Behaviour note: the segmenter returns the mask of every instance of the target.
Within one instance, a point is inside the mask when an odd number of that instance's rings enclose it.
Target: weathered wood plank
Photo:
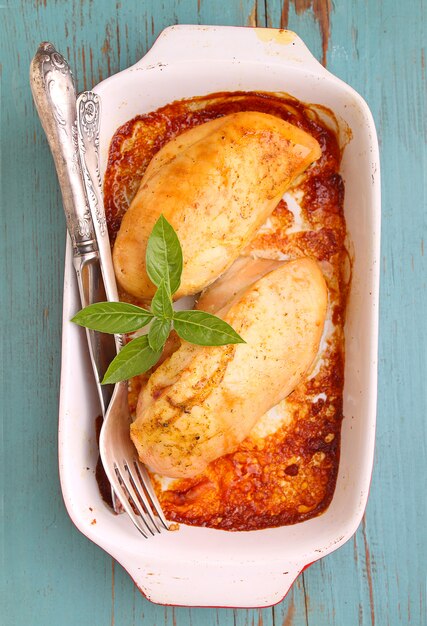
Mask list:
[[[2,8],[2,60],[6,60],[2,74],[2,91],[7,93],[2,118],[3,169],[2,204],[5,219],[2,225],[2,257],[7,279],[2,286],[2,327],[5,340],[2,344],[2,395],[5,420],[2,458],[7,474],[4,501],[6,516],[7,539],[4,546],[3,611],[8,624],[99,624],[122,623],[172,624],[199,623],[205,614],[205,623],[220,623],[227,615],[229,623],[234,623],[234,611],[204,612],[158,607],[146,601],[135,589],[129,578],[110,558],[75,531],[64,510],[58,482],[56,440],[59,378],[62,274],[65,234],[60,195],[47,144],[33,108],[28,82],[29,63],[40,41],[51,40],[68,56],[78,78],[79,89],[89,87],[108,75],[133,63],[144,54],[162,28],[176,21],[197,23],[206,19],[198,13],[196,0],[191,3],[171,3],[160,8],[157,2],[141,3],[59,2],[11,3]],[[235,4],[222,14],[223,23],[247,23],[253,7],[243,2]]]
[[[308,623],[317,625],[348,624],[426,624],[425,591],[422,571],[426,556],[426,538],[422,523],[426,513],[425,499],[421,503],[419,493],[424,490],[419,472],[426,467],[425,426],[426,396],[425,385],[426,357],[426,264],[424,246],[426,231],[426,155],[427,118],[425,112],[426,94],[425,46],[427,39],[425,2],[412,2],[404,6],[393,0],[380,3],[362,3],[354,1],[334,3],[330,8],[330,30],[325,61],[329,69],[352,85],[367,99],[376,120],[382,154],[383,200],[381,318],[377,452],[370,499],[365,520],[354,539],[343,548],[304,573],[308,604]],[[311,37],[318,37],[317,44],[305,35],[308,18],[322,25],[319,16],[321,2],[298,0],[289,4],[268,0],[268,21],[278,26],[285,4],[288,25],[302,36],[320,60],[325,36],[320,27],[317,34],[311,29]]]

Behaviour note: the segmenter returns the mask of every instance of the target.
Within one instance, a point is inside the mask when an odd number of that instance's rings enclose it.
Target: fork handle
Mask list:
[[[79,153],[76,107],[76,92],[73,76],[67,60],[48,42],[42,42],[39,47],[30,65],[30,83],[35,105],[53,157],[61,190],[65,215],[73,250],[73,264],[76,272],[82,307],[107,299],[99,262],[99,254],[95,229],[91,214],[82,172]],[[116,348],[111,336],[86,329],[89,351],[103,414],[105,415],[114,389],[112,385],[100,385],[109,363],[116,354]],[[112,500],[115,511],[119,512],[114,492],[112,492]]]
[[[100,97],[90,90],[81,93],[77,99],[76,113],[77,117],[78,145],[80,159],[88,201],[96,238],[100,263],[107,300],[114,302],[119,301],[118,291],[113,264],[102,193],[99,152],[101,109]],[[115,338],[117,354],[123,346],[124,340],[123,335],[116,334]]]
[[[78,149],[76,114],[76,94],[74,80],[69,64],[50,42],[42,42],[39,47],[30,65],[30,83],[34,101],[41,123],[46,135],[54,161],[59,181],[67,224],[73,247],[73,256],[91,255],[98,249],[81,171]]]

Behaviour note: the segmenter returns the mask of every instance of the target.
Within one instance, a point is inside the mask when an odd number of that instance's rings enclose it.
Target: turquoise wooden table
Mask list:
[[[426,1],[290,0],[114,0],[5,0],[1,7],[2,167],[2,298],[2,473],[2,590],[0,622],[6,626],[127,626],[288,625],[332,626],[425,624],[426,523],[425,478],[427,393],[426,366],[427,344],[426,310],[427,154],[426,74],[427,10]],[[76,72],[80,89],[87,88],[141,58],[163,28],[173,23],[196,23],[288,27],[296,31],[330,70],[357,89],[367,99],[376,121],[382,154],[383,206],[381,315],[377,448],[371,493],[365,518],[355,537],[344,546],[303,573],[281,605],[262,610],[175,609],[152,605],[140,595],[128,576],[113,560],[76,531],[64,510],[57,473],[57,424],[60,359],[61,309],[65,225],[57,181],[47,144],[32,104],[28,81],[29,62],[40,41],[51,40],[69,59]]]

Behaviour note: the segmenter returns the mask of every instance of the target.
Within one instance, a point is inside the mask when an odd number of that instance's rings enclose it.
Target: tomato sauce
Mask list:
[[[343,210],[344,186],[340,173],[341,151],[336,120],[328,110],[302,103],[285,94],[232,92],[215,94],[171,103],[151,113],[138,116],[119,128],[112,139],[104,183],[104,197],[110,237],[113,243],[123,216],[136,192],[145,169],[156,152],[175,136],[199,124],[236,111],[258,111],[275,115],[304,129],[318,140],[322,149],[322,156],[296,182],[276,208],[267,224],[259,231],[244,253],[285,259],[307,256],[318,259],[329,288],[329,316],[320,354],[308,376],[280,406],[281,421],[273,429],[256,427],[234,452],[212,462],[203,473],[193,478],[165,481],[153,474],[153,482],[166,517],[173,521],[228,530],[251,530],[296,523],[318,515],[328,507],[334,492],[339,461],[344,361],[343,325],[350,270],[345,243],[346,229]],[[129,399],[131,410],[135,410],[138,393],[148,376],[144,375],[131,381]],[[135,302],[128,294],[120,293],[123,300]],[[295,201],[299,206],[299,215],[295,214]]]

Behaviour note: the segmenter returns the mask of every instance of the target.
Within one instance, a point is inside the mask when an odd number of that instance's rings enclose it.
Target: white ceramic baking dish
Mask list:
[[[182,526],[178,532],[165,533],[150,540],[143,540],[125,515],[115,516],[101,500],[94,474],[97,456],[93,418],[99,413],[96,389],[92,381],[83,331],[68,321],[79,307],[78,294],[68,246],[65,268],[62,361],[59,427],[59,459],[61,484],[68,513],[80,531],[114,557],[129,573],[141,591],[152,601],[164,604],[200,606],[264,607],[280,601],[304,567],[338,548],[352,536],[360,523],[367,501],[373,462],[376,408],[380,221],[380,186],[378,145],[372,116],[365,102],[354,90],[323,68],[293,32],[269,29],[193,26],[174,26],[163,31],[151,50],[134,66],[102,82],[94,89],[102,98],[101,142],[102,166],[104,171],[111,136],[119,126],[136,115],[153,110],[174,100],[220,91],[255,90],[287,92],[301,100],[329,107],[351,130],[352,138],[344,150],[342,173],[345,183],[345,212],[351,249],[354,256],[353,273],[346,325],[346,361],[341,454],[337,484],[332,503],[323,515],[293,526],[249,532],[231,532]]]

